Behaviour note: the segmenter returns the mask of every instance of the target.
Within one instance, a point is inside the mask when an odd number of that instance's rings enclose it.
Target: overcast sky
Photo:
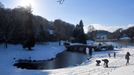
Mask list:
[[[106,30],[113,31],[120,27],[125,28],[132,26],[134,26],[134,0],[65,0],[65,2],[61,5],[56,2],[58,0],[0,0],[5,6],[5,7],[12,8],[19,6],[26,6],[30,4],[31,4],[33,11],[34,14],[39,15],[51,21],[52,21],[55,19],[61,19],[65,21],[76,25],[82,19],[84,23],[86,29],[88,25],[94,25],[96,29],[102,29]]]

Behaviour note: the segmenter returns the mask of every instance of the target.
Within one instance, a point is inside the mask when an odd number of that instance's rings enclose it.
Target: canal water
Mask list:
[[[27,69],[32,69],[37,70],[44,69],[42,70],[54,69],[63,68],[70,67],[74,66],[79,65],[83,62],[87,60],[87,55],[82,53],[72,52],[65,51],[57,55],[55,59],[51,60],[38,60],[40,61],[36,60],[36,62],[39,64],[35,64],[31,66],[32,65],[28,65],[32,63],[31,62],[27,63],[28,64],[17,63],[15,63],[19,65],[17,66],[16,67],[24,69],[24,68]],[[37,67],[32,67],[35,66]],[[33,63],[35,63],[34,61]]]
[[[65,52],[58,54],[56,58],[53,60],[49,61],[45,61],[42,65],[43,68],[46,69],[52,69],[63,68],[67,67],[74,66],[78,65],[87,60],[87,55],[84,54],[71,52],[65,51]]]

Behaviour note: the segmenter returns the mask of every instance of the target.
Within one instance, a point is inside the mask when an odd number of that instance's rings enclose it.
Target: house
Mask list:
[[[132,39],[130,37],[125,34],[119,39],[122,41],[130,41]]]
[[[99,41],[103,41],[108,39],[108,37],[107,37],[110,33],[110,32],[103,30],[97,30],[96,36],[96,40]]]

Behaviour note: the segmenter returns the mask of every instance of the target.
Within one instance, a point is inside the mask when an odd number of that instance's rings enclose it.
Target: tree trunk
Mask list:
[[[5,44],[5,48],[8,48],[7,43],[6,41]]]

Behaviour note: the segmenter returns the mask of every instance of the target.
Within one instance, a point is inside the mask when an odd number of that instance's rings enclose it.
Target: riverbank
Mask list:
[[[56,57],[56,55],[64,51],[65,49],[63,45],[59,46],[59,43],[57,42],[50,42],[48,43],[35,45],[35,48],[34,46],[33,51],[28,51],[27,49],[23,49],[21,45],[13,45],[9,44],[8,47],[9,48],[5,48],[2,43],[0,46],[0,73],[3,75],[29,75],[29,72],[31,71],[26,70],[22,70],[15,67],[13,65],[15,62],[15,60],[20,59],[29,59],[29,58],[33,60],[46,60],[51,59]],[[28,74],[23,74],[27,72],[28,72]]]

